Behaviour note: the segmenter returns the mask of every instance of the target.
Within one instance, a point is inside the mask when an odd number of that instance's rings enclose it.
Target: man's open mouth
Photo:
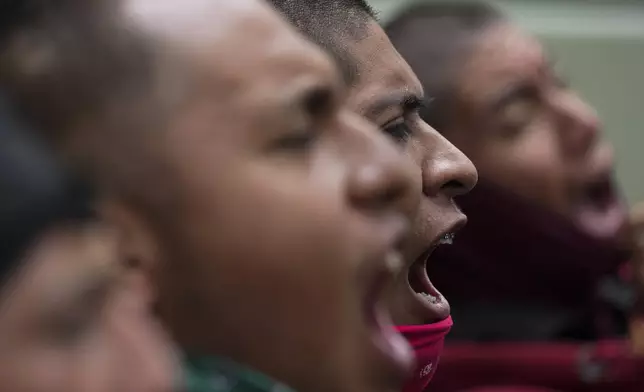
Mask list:
[[[427,271],[427,262],[434,250],[439,246],[452,244],[455,234],[451,232],[444,235],[437,241],[410,266],[408,273],[408,282],[410,288],[417,299],[425,314],[424,319],[426,323],[430,323],[442,320],[449,316],[450,310],[448,302],[434,286],[429,278]]]
[[[611,174],[606,174],[587,184],[580,193],[579,201],[576,206],[575,215],[577,225],[584,231],[592,236],[600,239],[611,240],[615,239],[627,218],[627,211],[614,184],[613,179]]]

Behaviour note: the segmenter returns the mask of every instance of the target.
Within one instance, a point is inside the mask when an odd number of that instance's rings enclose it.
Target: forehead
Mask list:
[[[548,70],[549,66],[542,46],[537,39],[529,35],[517,27],[510,24],[498,24],[489,28],[473,42],[474,48],[466,64],[459,74],[462,93],[469,98],[478,97],[484,98],[489,95],[496,95],[500,89],[506,89],[509,85],[524,82],[538,81]]]
[[[398,92],[423,97],[422,85],[409,65],[396,50],[383,30],[375,21],[370,21],[367,27],[368,32],[362,39],[348,43],[347,47],[352,58],[357,62],[358,74],[358,80],[352,91],[350,101],[355,107],[362,108],[369,107],[383,95]]]
[[[226,101],[220,101],[222,106],[234,101],[233,94],[253,91],[256,95],[268,86],[280,86],[293,76],[331,66],[322,53],[304,40],[273,10],[259,0],[189,0],[178,2],[167,2],[155,0],[128,0],[125,9],[126,15],[137,27],[159,42],[165,50],[181,60],[198,78],[195,86],[202,92],[210,96],[226,97]]]

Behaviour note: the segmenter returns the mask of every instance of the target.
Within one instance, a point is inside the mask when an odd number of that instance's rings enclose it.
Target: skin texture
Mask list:
[[[168,127],[154,134],[154,151],[149,151],[148,158],[157,160],[169,171],[155,183],[163,189],[172,188],[176,195],[171,209],[139,209],[115,196],[107,203],[106,212],[126,233],[128,255],[137,261],[155,289],[158,313],[181,347],[190,353],[225,356],[265,373],[301,391],[395,391],[407,375],[412,355],[400,337],[393,334],[384,305],[384,289],[400,269],[395,248],[417,207],[418,195],[413,192],[413,167],[392,143],[344,105],[346,90],[330,58],[301,38],[268,7],[253,0],[159,2],[155,0],[127,0],[115,12],[134,31],[144,33],[174,66],[172,76],[182,83],[183,100],[172,109]],[[376,324],[374,312],[385,320]]]
[[[34,243],[18,270],[3,287],[0,305],[0,391],[63,392],[171,391],[173,386],[174,365],[168,339],[146,311],[146,295],[139,285],[125,277],[118,265],[115,233],[96,223],[81,227],[61,227],[52,229]]]
[[[613,166],[613,152],[610,144],[602,140],[599,120],[593,109],[559,79],[548,60],[540,43],[510,23],[496,23],[487,28],[474,41],[469,53],[456,74],[455,92],[450,124],[443,130],[446,136],[469,156],[476,165],[482,177],[514,192],[518,195],[554,211],[579,224],[581,228],[598,237],[612,239],[626,216],[623,207],[616,205],[614,219],[601,219],[593,225],[586,224],[580,216],[580,207],[589,184],[594,181],[611,178]],[[605,227],[602,232],[596,232],[596,227]]]
[[[359,78],[349,91],[349,107],[373,122],[386,134],[393,138],[398,146],[415,164],[414,177],[414,191],[421,199],[420,206],[414,217],[413,229],[405,244],[404,253],[407,270],[415,263],[422,263],[426,261],[425,253],[446,233],[458,231],[467,221],[452,199],[467,192],[477,183],[477,170],[466,156],[420,118],[418,112],[419,106],[415,101],[422,105],[425,100],[421,84],[409,66],[394,48],[384,32],[374,20],[367,24],[367,32],[361,40],[347,42],[347,49],[357,66]],[[432,303],[417,294],[410,286],[407,271],[397,278],[396,286],[389,298],[390,308],[397,324],[422,324],[441,320],[449,315],[449,304],[436,290],[438,301]]]

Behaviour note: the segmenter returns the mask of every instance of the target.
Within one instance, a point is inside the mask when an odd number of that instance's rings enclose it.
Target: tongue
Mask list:
[[[577,222],[580,228],[588,234],[596,238],[606,240],[611,240],[616,238],[626,219],[626,210],[620,200],[610,178],[606,178],[587,187],[586,191],[577,210]]]
[[[577,210],[577,222],[580,228],[592,236],[601,239],[610,240],[615,238],[625,222],[626,216],[625,210],[620,202],[615,200],[602,206],[597,204],[585,203]]]

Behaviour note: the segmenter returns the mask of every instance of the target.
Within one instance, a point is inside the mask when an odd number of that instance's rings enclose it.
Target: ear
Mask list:
[[[161,254],[156,237],[142,214],[119,200],[100,200],[97,206],[100,217],[115,230],[118,238],[119,256],[123,269],[119,294],[118,306],[114,315],[112,327],[117,331],[122,343],[128,348],[121,360],[127,365],[135,366],[139,372],[139,377],[134,381],[133,390],[148,391],[166,391],[175,390],[174,386],[182,382],[179,370],[180,357],[177,349],[155,313],[155,306],[157,299],[154,272],[159,266]]]
[[[158,242],[150,226],[140,213],[119,200],[113,199],[103,199],[97,204],[99,215],[116,230],[118,238],[119,257],[125,272],[125,282],[127,287],[134,290],[138,298],[143,300],[148,306],[154,302],[155,295],[154,272],[159,266],[161,255]]]

